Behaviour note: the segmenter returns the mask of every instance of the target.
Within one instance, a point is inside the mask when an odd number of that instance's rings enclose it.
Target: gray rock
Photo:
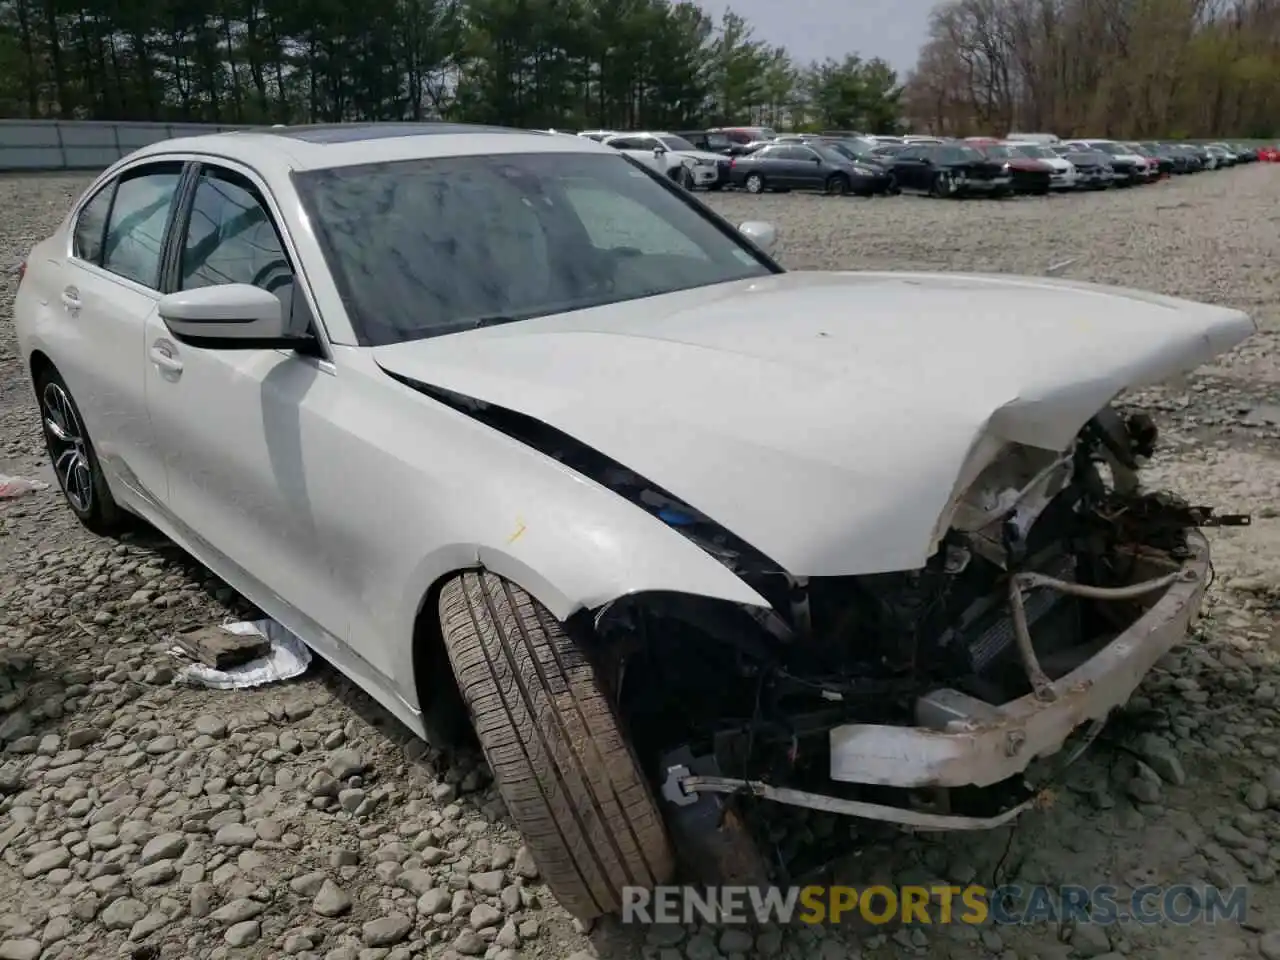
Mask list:
[[[363,773],[367,767],[366,763],[359,753],[350,749],[339,749],[332,754],[325,766],[331,775],[340,782]]]
[[[312,910],[320,916],[332,918],[340,916],[348,912],[352,906],[352,899],[344,890],[331,880],[326,879],[315,896],[312,905]]]
[[[721,935],[719,941],[719,949],[723,954],[738,953],[747,953],[752,949],[754,942],[752,934],[747,930],[734,927],[727,927]]]
[[[353,813],[358,810],[366,798],[366,794],[364,790],[357,788],[340,790],[338,797],[339,806],[344,810],[348,812]]]
[[[411,869],[401,872],[396,879],[396,885],[419,897],[434,887],[434,879],[427,870]]]
[[[206,882],[196,882],[190,891],[188,908],[190,915],[194,918],[202,918],[209,915],[214,891],[213,886]]]
[[[296,895],[314,897],[319,891],[327,878],[323,872],[315,871],[293,878],[289,883],[290,888]]]
[[[484,903],[475,906],[470,913],[469,922],[471,927],[476,930],[482,930],[489,927],[495,926],[503,920],[503,913],[496,908]]]
[[[126,897],[115,900],[101,912],[100,919],[104,927],[109,930],[117,930],[130,929],[148,913],[147,907],[141,902],[135,899]]]
[[[1280,930],[1269,932],[1260,937],[1258,943],[1258,951],[1265,960],[1280,960]]]
[[[34,879],[42,876],[56,869],[66,867],[71,861],[71,853],[64,847],[57,847],[34,856],[22,867],[22,874],[25,879]]]
[[[1105,928],[1101,925],[1086,923],[1080,923],[1075,926],[1071,939],[1072,954],[1084,960],[1101,956],[1107,954],[1112,948]]]
[[[0,960],[37,960],[42,951],[42,946],[39,940],[27,938],[19,938],[17,939],[8,939],[0,942]]]
[[[214,844],[222,846],[249,847],[257,841],[257,833],[253,828],[241,823],[229,823],[219,828],[214,837]]]
[[[472,874],[468,878],[470,886],[479,893],[492,896],[498,895],[505,884],[505,874],[501,870]]]
[[[500,947],[510,949],[514,949],[519,947],[521,943],[521,939],[514,921],[508,920],[502,927],[494,939],[494,944]]]
[[[517,876],[530,880],[538,880],[539,872],[531,853],[526,846],[521,846],[515,856],[513,869]]]
[[[213,912],[211,918],[221,923],[228,924],[238,924],[259,916],[265,911],[265,905],[255,900],[244,898],[238,898],[227,903]]]
[[[1126,783],[1126,791],[1129,796],[1140,803],[1155,804],[1161,802],[1162,792],[1159,784],[1142,777],[1133,777]]]
[[[196,718],[194,725],[196,732],[200,735],[209,737],[213,739],[221,739],[225,737],[227,732],[227,721],[221,717],[212,715],[203,715]]]
[[[172,832],[159,835],[146,843],[140,855],[140,864],[145,866],[161,860],[177,859],[187,848],[187,839],[183,833]]]
[[[142,888],[156,886],[170,882],[176,877],[177,873],[173,860],[162,860],[137,869],[133,874],[131,880],[135,887]]]
[[[361,929],[361,940],[368,947],[384,947],[398,944],[407,937],[413,926],[409,918],[401,914],[391,914],[385,917],[366,922]]]
[[[453,950],[464,956],[478,956],[484,953],[486,949],[486,943],[475,931],[465,927],[453,942]]]
[[[227,929],[224,935],[225,943],[234,948],[246,946],[256,942],[261,937],[261,930],[259,922],[255,920],[250,920],[237,923]]]
[[[434,888],[426,891],[419,897],[416,906],[417,911],[420,916],[430,917],[435,915],[449,912],[452,899],[451,894],[443,888]]]
[[[159,909],[152,909],[131,928],[128,938],[132,941],[142,941],[151,934],[162,929],[170,923],[172,919],[170,915]]]

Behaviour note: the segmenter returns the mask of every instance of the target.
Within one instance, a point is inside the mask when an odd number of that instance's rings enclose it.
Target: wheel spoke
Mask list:
[[[44,427],[55,474],[68,500],[76,511],[87,512],[93,504],[93,476],[82,429],[68,395],[58,383],[47,383],[43,392]]]

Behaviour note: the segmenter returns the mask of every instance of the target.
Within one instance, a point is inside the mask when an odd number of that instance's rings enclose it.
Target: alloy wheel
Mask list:
[[[41,399],[44,429],[53,462],[54,471],[68,500],[78,513],[88,513],[93,506],[94,488],[91,463],[88,456],[85,433],[69,397],[59,383],[50,382],[45,384]]]

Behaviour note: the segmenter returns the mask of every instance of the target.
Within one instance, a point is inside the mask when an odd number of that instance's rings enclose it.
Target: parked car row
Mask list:
[[[1275,149],[1225,143],[1200,144],[1156,141],[1132,142],[1093,138],[1064,141],[1050,134],[1010,134],[1007,138],[973,137],[961,140],[924,136],[867,136],[854,131],[831,131],[815,134],[780,134],[769,127],[731,127],[697,131],[653,132],[583,131],[577,134],[614,147],[692,190],[736,188],[752,193],[816,190],[830,194],[872,196],[910,192],[945,198],[972,196],[1005,197],[1138,185],[1166,178],[1279,157]]]

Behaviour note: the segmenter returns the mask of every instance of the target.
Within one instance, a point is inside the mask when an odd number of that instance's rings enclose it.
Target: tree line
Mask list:
[[[0,116],[233,123],[237,124],[451,119],[539,128],[672,129],[738,124],[892,132],[899,126],[901,86],[897,75],[883,61],[856,56],[805,65],[756,36],[750,24],[731,11],[714,23],[695,2],[668,0],[0,0]]]
[[[1280,0],[946,0],[932,14],[929,39],[906,86],[905,110],[919,128],[943,134],[1005,133],[1011,130],[1135,138],[1271,137],[1280,134]]]

